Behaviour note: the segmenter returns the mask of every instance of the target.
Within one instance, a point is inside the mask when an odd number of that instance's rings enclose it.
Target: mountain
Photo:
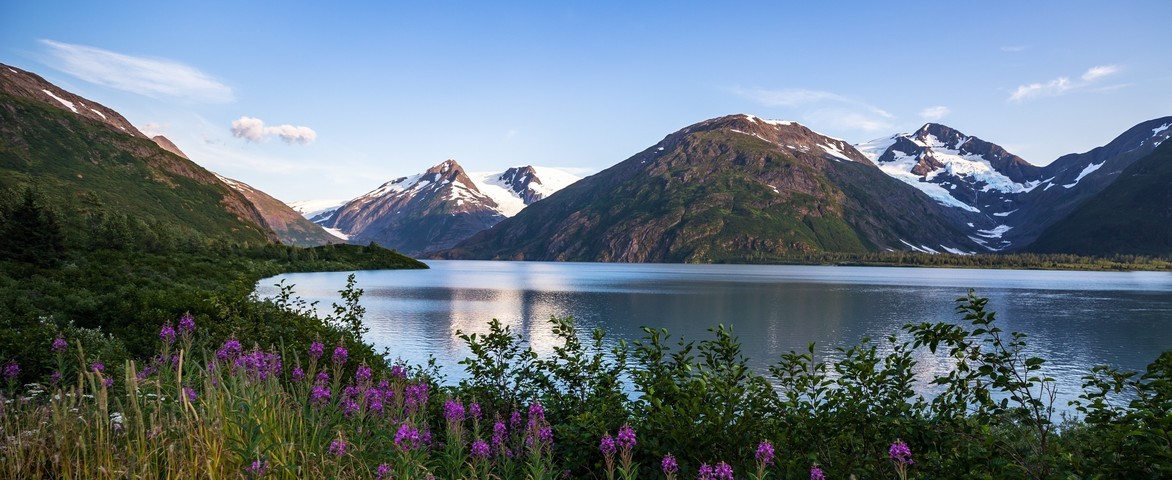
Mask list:
[[[1092,255],[1130,254],[1156,256],[1172,256],[1172,142],[1161,140],[1149,142],[1158,145],[1151,153],[1133,162],[1116,175],[1114,181],[1086,200],[1069,215],[1052,224],[1041,233],[1029,249],[1036,252]],[[1150,129],[1158,134],[1168,129],[1172,121]],[[1092,163],[1096,170],[1108,168],[1104,163]],[[1090,177],[1085,176],[1072,180],[1080,183]]]
[[[446,248],[467,237],[494,224],[504,217],[497,209],[498,205],[494,199],[482,192],[459,164],[453,160],[447,160],[418,175],[398,178],[385,183],[378,188],[343,205],[319,224],[344,232],[353,243],[374,242],[409,255],[418,254],[430,249]]]
[[[448,248],[456,243],[520,211],[529,205],[576,181],[579,177],[555,168],[527,166],[512,167],[501,173],[468,173],[455,160],[448,160],[417,175],[397,178],[362,196],[346,202],[320,201],[294,202],[293,206],[305,216],[333,233],[356,243],[375,242],[411,255]]]
[[[115,226],[104,230],[135,234],[157,240],[163,237],[261,243],[277,240],[275,235],[264,226],[263,216],[247,198],[195,163],[163,149],[132,126],[125,118],[111,109],[58,88],[37,75],[5,65],[0,65],[0,191],[15,191],[34,185],[69,221],[76,232]]]
[[[765,120],[749,115],[733,115],[700,122],[665,137],[661,142],[599,173],[579,181],[436,256],[443,258],[642,262],[727,262],[764,260],[785,255],[830,251],[906,250],[971,252],[986,250],[954,225],[964,219],[925,195],[882,173],[868,158],[845,141],[821,135],[797,123]]]
[[[1083,153],[1064,155],[1042,169],[1043,182],[1036,188],[1020,196],[1021,209],[1007,216],[1005,223],[1011,227],[1006,237],[1016,245],[1026,248],[1048,227],[1074,212],[1120,178],[1123,172],[1137,161],[1148,156],[1172,135],[1172,115],[1143,122],[1127,130],[1105,145]]]

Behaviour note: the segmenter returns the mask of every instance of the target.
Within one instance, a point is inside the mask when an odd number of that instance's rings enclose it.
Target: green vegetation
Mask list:
[[[826,252],[780,255],[771,255],[757,252],[725,259],[725,263],[868,266],[946,267],[951,268],[987,268],[1108,271],[1172,271],[1172,257],[1164,256],[1154,257],[1135,255],[1114,255],[1107,257],[1084,256],[1068,254],[1015,253],[963,255],[941,253],[935,254],[901,251],[891,252],[872,252],[858,253]]]
[[[823,362],[812,344],[807,351],[786,353],[764,376],[750,369],[731,330],[719,325],[708,340],[674,342],[666,331],[646,329],[643,339],[605,351],[601,330],[585,339],[569,319],[550,320],[559,345],[551,356],[540,358],[517,335],[494,321],[487,335],[460,335],[474,353],[462,363],[470,377],[458,385],[439,385],[435,368],[404,368],[377,357],[351,355],[348,346],[301,335],[267,347],[247,347],[235,338],[213,343],[209,324],[185,316],[156,328],[154,355],[113,368],[104,357],[83,347],[88,340],[61,332],[34,346],[53,356],[53,372],[24,387],[12,379],[3,392],[10,400],[0,412],[0,478],[70,478],[100,475],[112,478],[419,478],[468,479],[638,478],[877,478],[1166,478],[1172,471],[1172,350],[1163,354],[1142,375],[1100,367],[1085,376],[1085,391],[1075,406],[1084,419],[1057,419],[1053,413],[1053,380],[1045,377],[1045,359],[1028,356],[1025,335],[1000,331],[995,314],[985,310],[987,300],[971,295],[957,300],[962,321],[903,326],[903,336],[838,349],[836,364]],[[930,399],[916,395],[918,357],[942,358],[950,367],[930,380],[939,393]],[[334,313],[349,320],[347,331],[361,331],[361,311],[348,302]],[[271,304],[284,315],[301,315],[304,307],[285,293]],[[20,375],[16,362],[6,361],[0,373]],[[356,300],[360,292],[350,285],[342,296]],[[624,393],[624,381],[634,388],[634,397]]]

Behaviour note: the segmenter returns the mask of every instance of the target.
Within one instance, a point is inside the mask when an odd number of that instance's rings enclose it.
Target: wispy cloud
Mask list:
[[[155,122],[151,122],[137,127],[141,132],[149,137],[152,137],[163,134],[165,127]]]
[[[1016,53],[1024,51],[1029,47],[1022,45],[1013,45],[1011,46],[1004,46],[999,49],[1003,52],[1012,53]]]
[[[193,67],[169,60],[137,57],[88,46],[63,43],[50,40],[40,40],[51,56],[50,66],[89,82],[135,93],[154,98],[171,97],[203,102],[225,103],[234,101],[232,89],[209,75]]]
[[[886,120],[894,118],[892,114],[872,105],[833,92],[805,89],[773,89],[736,87],[732,89],[733,93],[767,107],[801,109],[801,119],[835,128],[871,132],[891,129],[892,125]]]
[[[934,106],[925,108],[919,112],[919,116],[925,121],[930,122],[939,120],[946,116],[950,113],[950,109],[945,106]]]
[[[276,126],[266,126],[264,122],[257,118],[244,116],[232,122],[231,131],[234,137],[241,138],[251,142],[262,142],[275,135],[288,144],[295,144],[306,145],[316,140],[317,133],[309,127],[284,124]]]
[[[1039,82],[1018,86],[1009,97],[1009,101],[1020,102],[1034,98],[1046,96],[1059,96],[1077,90],[1087,88],[1102,79],[1116,74],[1120,69],[1115,65],[1093,66],[1082,74],[1079,81],[1075,81],[1066,76],[1062,76],[1044,83]]]

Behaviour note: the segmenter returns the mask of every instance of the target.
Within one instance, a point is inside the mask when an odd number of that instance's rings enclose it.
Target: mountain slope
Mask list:
[[[415,255],[431,249],[447,248],[475,233],[489,227],[504,218],[493,199],[480,191],[461,166],[453,160],[447,160],[418,175],[395,179],[366,194],[348,202],[319,224],[346,233],[354,243],[376,242],[387,248],[393,248],[409,255]]]
[[[953,227],[946,211],[929,198],[881,173],[867,158],[844,141],[823,136],[793,122],[768,121],[747,115],[734,115],[701,122],[666,137],[663,141],[608,169],[584,179],[521,211],[516,215],[438,255],[447,258],[647,262],[703,262],[746,261],[802,252],[907,249],[973,251],[983,248]]]
[[[1029,250],[1037,252],[1094,255],[1129,254],[1158,256],[1172,255],[1172,142],[1164,141],[1150,154],[1135,161],[1120,173],[1112,183],[1084,202],[1069,215],[1056,222],[1040,234]]]
[[[1019,247],[1028,247],[1046,228],[1074,212],[1083,204],[1119,179],[1124,170],[1140,159],[1149,155],[1172,135],[1172,115],[1143,122],[1127,130],[1105,145],[1083,153],[1064,155],[1042,169],[1043,182],[1037,188],[1019,197],[1022,208],[1005,219],[1013,229],[1007,233],[1007,238]]]
[[[259,243],[276,239],[263,225],[262,215],[245,197],[220,181],[215,175],[192,162],[164,150],[136,130],[116,112],[61,90],[33,74],[0,65],[0,189],[12,190],[34,185],[57,205],[80,218],[108,218],[112,215],[130,217],[163,230],[181,232],[183,237]]]
[[[343,243],[344,239],[332,235],[320,226],[312,222],[279,200],[245,183],[236,180],[220,177],[222,181],[244,195],[256,208],[260,213],[263,220],[263,226],[274,232],[280,242],[290,245],[308,247],[339,243]]]

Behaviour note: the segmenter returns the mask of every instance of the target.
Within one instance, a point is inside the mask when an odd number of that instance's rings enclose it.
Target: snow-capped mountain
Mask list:
[[[447,160],[422,173],[389,181],[368,193],[335,207],[324,201],[298,203],[305,215],[328,229],[348,236],[350,241],[357,243],[373,242],[412,255],[449,247],[475,233],[492,226],[504,218],[514,215],[526,206],[575,181],[577,177],[560,170],[528,166],[511,168],[503,173],[487,173],[469,174],[455,160]]]

